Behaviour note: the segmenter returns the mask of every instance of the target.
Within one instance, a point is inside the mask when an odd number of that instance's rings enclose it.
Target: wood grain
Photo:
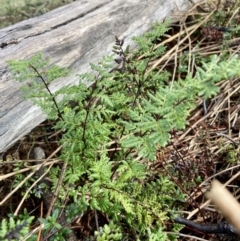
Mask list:
[[[114,35],[125,39],[125,43],[133,48],[131,40],[132,36],[137,36],[148,30],[153,22],[162,20],[170,15],[182,13],[193,6],[189,0],[164,1],[166,0],[106,0],[90,1],[80,0],[52,11],[41,16],[24,21],[0,30],[0,153],[4,152],[18,140],[28,133],[46,118],[39,108],[32,105],[30,101],[24,101],[20,89],[19,91],[20,84],[13,80],[8,70],[6,62],[8,60],[26,59],[41,51],[45,56],[50,58],[52,63],[72,69],[72,75],[68,77],[57,80],[51,85],[51,90],[55,91],[65,85],[76,83],[78,79],[75,74],[85,72],[89,70],[89,63],[95,63],[103,56],[111,53],[112,46],[114,45]]]

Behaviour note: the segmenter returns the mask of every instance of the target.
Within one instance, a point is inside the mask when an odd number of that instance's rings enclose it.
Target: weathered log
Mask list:
[[[51,58],[51,63],[66,67],[72,68],[72,76],[55,81],[51,86],[51,90],[55,91],[65,85],[76,83],[77,79],[76,74],[86,72],[89,68],[89,63],[95,63],[103,56],[111,53],[115,35],[120,38],[124,38],[126,45],[132,44],[131,40],[132,36],[137,36],[148,30],[153,22],[162,20],[171,15],[182,13],[192,7],[192,1],[186,0],[161,0],[157,1],[153,0],[108,0],[88,1],[80,0],[52,11],[41,16],[30,19],[0,30],[0,153],[5,151],[18,140],[29,132],[46,118],[40,109],[32,105],[31,101],[24,101],[19,90],[20,84],[12,79],[11,75],[8,70],[6,61],[11,60],[26,59],[41,51],[47,57]]]

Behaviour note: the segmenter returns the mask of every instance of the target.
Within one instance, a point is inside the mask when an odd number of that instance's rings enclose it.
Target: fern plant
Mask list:
[[[77,214],[82,213],[90,209],[95,210],[108,216],[112,223],[120,228],[123,238],[129,236],[123,231],[126,225],[134,233],[136,240],[156,240],[156,236],[164,241],[167,237],[163,232],[168,212],[177,208],[176,200],[184,200],[184,195],[166,176],[153,173],[149,167],[152,161],[156,160],[156,151],[161,146],[166,146],[170,138],[169,132],[174,129],[179,130],[185,128],[190,110],[194,107],[196,99],[200,96],[208,98],[217,93],[218,88],[215,84],[220,81],[239,74],[240,61],[234,57],[228,60],[220,60],[217,56],[213,56],[210,62],[204,62],[193,78],[190,74],[183,80],[176,81],[172,85],[168,85],[169,73],[165,71],[160,72],[156,69],[148,72],[148,66],[150,62],[164,53],[166,47],[155,48],[155,44],[161,40],[161,36],[167,31],[168,22],[163,23],[156,23],[151,31],[133,39],[139,46],[132,52],[123,49],[124,41],[116,37],[116,43],[112,51],[118,56],[114,60],[120,65],[113,69],[114,55],[104,57],[97,65],[91,64],[92,72],[79,75],[79,83],[75,86],[67,86],[54,93],[50,91],[51,82],[58,77],[68,75],[68,70],[53,66],[49,66],[49,62],[41,55],[34,57],[29,60],[10,61],[9,65],[17,80],[29,80],[29,85],[25,85],[24,93],[31,93],[26,97],[31,99],[47,113],[49,119],[53,119],[57,122],[54,128],[62,131],[62,138],[60,142],[63,147],[61,157],[68,165],[64,178],[64,184],[70,188],[68,194],[74,202],[66,208],[70,218]],[[52,169],[52,176],[54,183],[57,183],[57,169]],[[58,205],[66,197],[60,195]],[[90,87],[86,86],[85,82],[92,83]],[[98,233],[98,240],[102,240]],[[57,101],[58,96],[63,97]],[[139,60],[140,55],[144,57]],[[116,236],[116,240],[121,236]]]
[[[23,237],[29,233],[29,226],[32,221],[35,218],[33,217],[29,217],[23,221],[22,222],[19,218],[16,222],[13,217],[10,217],[8,221],[5,219],[2,220],[0,228],[0,237],[2,241],[18,241],[22,239]]]
[[[121,241],[123,236],[121,232],[120,228],[112,223],[109,223],[109,225],[104,225],[103,229],[101,226],[100,231],[95,231],[95,236],[97,237],[97,241]]]

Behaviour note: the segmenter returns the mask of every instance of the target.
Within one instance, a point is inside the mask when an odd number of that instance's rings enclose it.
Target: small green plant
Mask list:
[[[133,39],[139,46],[131,53],[123,49],[124,41],[116,37],[116,42],[113,51],[118,57],[114,59],[120,66],[113,71],[114,55],[106,56],[97,65],[91,64],[92,72],[79,75],[79,83],[75,86],[67,86],[54,93],[51,90],[51,82],[57,78],[68,74],[68,70],[54,66],[49,66],[49,60],[45,60],[42,55],[34,56],[30,60],[10,61],[9,66],[16,78],[21,81],[28,81],[24,88],[25,95],[46,112],[49,118],[57,121],[55,129],[63,131],[60,143],[63,147],[61,156],[62,160],[68,164],[65,174],[63,184],[69,187],[68,198],[72,197],[73,203],[66,208],[68,213],[73,216],[77,213],[83,213],[88,210],[94,210],[107,216],[111,223],[103,228],[102,232],[96,233],[98,240],[102,240],[103,236],[111,233],[117,241],[128,237],[128,233],[124,232],[126,228],[135,234],[135,240],[166,240],[167,236],[163,231],[168,217],[167,213],[178,208],[177,201],[184,200],[185,195],[169,179],[167,175],[155,173],[150,167],[151,163],[156,160],[156,153],[159,147],[166,146],[170,139],[170,131],[184,129],[187,124],[187,118],[190,112],[194,108],[196,100],[200,96],[206,99],[216,94],[219,90],[216,85],[219,81],[240,75],[240,61],[235,57],[226,60],[222,60],[213,55],[209,62],[202,62],[202,68],[198,67],[195,76],[189,75],[183,80],[179,80],[169,85],[168,80],[170,74],[166,71],[160,72],[156,69],[148,71],[149,62],[165,53],[165,47],[154,48],[156,44],[167,30],[168,21],[161,23],[156,23],[151,31]],[[52,169],[52,176],[56,185],[57,181],[57,169]],[[59,206],[65,197],[63,188],[58,200]],[[49,227],[55,227],[55,223],[48,220]],[[115,234],[112,229],[113,226],[118,228]],[[93,84],[86,88],[86,82]],[[139,60],[140,55],[145,57]]]
[[[44,224],[44,226],[43,231],[46,236],[48,235],[49,239],[48,237],[47,240],[60,241],[65,241],[65,236],[69,234],[71,232],[69,229],[65,228],[64,229],[58,221],[59,209],[55,209],[51,216],[48,216],[47,219],[42,218],[41,217],[40,222]]]
[[[118,226],[111,222],[109,225],[104,225],[104,228],[100,227],[100,230],[95,232],[95,236],[97,237],[97,241],[121,241],[122,239],[122,235],[121,230]]]
[[[29,217],[23,221],[22,222],[19,218],[16,222],[13,217],[10,217],[9,220],[3,219],[1,223],[0,230],[0,239],[3,241],[18,241],[22,239],[23,237],[29,233],[29,226],[32,221],[34,217]]]
[[[228,146],[224,146],[221,152],[223,156],[223,159],[229,164],[236,164],[239,160],[239,151],[235,146],[231,145],[226,145]]]

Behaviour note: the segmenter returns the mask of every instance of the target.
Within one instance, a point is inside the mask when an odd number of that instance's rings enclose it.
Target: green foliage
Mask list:
[[[16,222],[13,217],[10,217],[8,221],[5,219],[2,220],[0,228],[0,239],[3,241],[18,241],[20,240],[29,233],[29,226],[32,221],[34,217],[29,217],[22,221],[19,218]]]
[[[167,240],[167,235],[163,232],[162,228],[160,228],[156,231],[158,232],[152,233],[151,229],[148,228],[147,230],[148,232],[148,239],[146,240],[151,241],[163,241]]]
[[[100,227],[100,231],[96,231],[95,234],[96,238],[97,236],[97,241],[121,241],[123,236],[120,229],[116,224],[115,226],[112,222],[108,225],[104,225],[104,228]]]
[[[24,93],[24,98],[32,100],[34,104],[40,105],[47,115],[49,119],[54,119],[58,118],[60,114],[58,107],[56,103],[56,98],[57,94],[55,94],[51,91],[49,86],[53,80],[62,77],[66,76],[71,72],[65,68],[61,68],[57,66],[50,65],[50,60],[45,58],[41,52],[28,60],[8,61],[10,69],[15,78],[19,80],[20,82],[24,82],[22,89]]]
[[[175,81],[171,86],[167,83],[170,75],[167,71],[160,72],[156,70],[148,71],[149,62],[162,55],[165,50],[164,46],[156,47],[157,42],[166,31],[168,22],[155,24],[152,31],[133,39],[139,46],[131,54],[123,49],[123,40],[116,38],[116,45],[113,52],[117,54],[117,61],[122,66],[112,71],[114,56],[107,56],[97,65],[91,64],[92,72],[79,75],[79,83],[75,86],[67,86],[53,93],[49,87],[54,79],[67,74],[68,70],[53,66],[49,66],[49,62],[40,55],[27,60],[8,62],[17,80],[32,81],[24,89],[24,94],[38,105],[47,113],[49,118],[57,121],[55,129],[63,131],[60,143],[63,147],[61,157],[68,165],[64,178],[64,183],[69,189],[68,195],[73,199],[73,204],[66,208],[70,217],[90,209],[103,213],[110,219],[111,223],[103,228],[101,232],[96,233],[98,240],[106,240],[105,236],[111,236],[113,240],[121,240],[124,236],[124,225],[134,232],[139,240],[166,240],[167,236],[163,231],[168,212],[177,208],[177,201],[184,199],[184,195],[166,176],[153,173],[149,166],[156,158],[156,154],[158,146],[166,146],[170,139],[170,131],[184,129],[187,124],[187,118],[190,112],[194,108],[196,99],[200,97],[209,98],[218,92],[217,82],[239,75],[240,63],[235,57],[228,60],[220,60],[215,56],[208,62],[203,62],[194,77],[188,75],[185,80]],[[47,220],[42,220],[45,224],[46,229],[51,228],[59,229],[60,225],[56,221],[56,212]],[[57,182],[58,169],[51,170],[55,186]],[[59,197],[59,204],[65,198],[63,187]],[[63,239],[63,233],[59,232],[58,236],[54,236],[55,240]],[[86,87],[85,82],[92,83],[90,87]]]
[[[226,160],[226,162],[230,164],[234,164],[238,163],[239,159],[239,150],[237,149],[232,145],[228,145],[224,146],[221,152],[223,156],[222,159]]]
[[[47,219],[42,218],[41,217],[40,222],[44,224],[43,231],[44,234],[46,235],[50,233],[50,237],[47,239],[50,241],[65,241],[65,235],[69,234],[71,231],[68,229],[61,226],[58,221],[59,209],[55,209],[51,216],[48,216]]]
[[[213,55],[208,63],[206,63],[202,61],[202,67],[197,67],[197,71],[198,70],[194,79],[197,82],[193,84],[195,84],[199,91],[199,95],[204,97],[205,99],[209,98],[218,93],[219,89],[219,88],[214,85],[222,80],[227,80],[232,78],[236,76],[240,76],[240,69],[239,71],[240,64],[239,57],[236,55],[227,60],[219,60],[221,59],[217,55]]]

